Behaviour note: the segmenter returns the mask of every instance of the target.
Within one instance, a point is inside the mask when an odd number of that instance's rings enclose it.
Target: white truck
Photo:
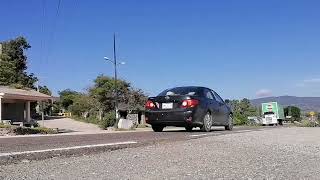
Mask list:
[[[284,120],[284,110],[282,106],[279,103],[275,102],[270,102],[268,103],[262,103],[262,124],[265,125],[278,125],[278,124],[282,125],[282,121]]]

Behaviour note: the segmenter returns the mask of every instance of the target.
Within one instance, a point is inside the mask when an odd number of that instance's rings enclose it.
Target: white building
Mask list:
[[[42,93],[32,90],[17,89],[6,86],[0,86],[0,123],[4,120],[8,120],[12,122],[20,122],[24,124],[26,124],[30,123],[31,119],[31,111],[30,104],[31,102],[44,101],[48,101],[52,100],[52,97]]]

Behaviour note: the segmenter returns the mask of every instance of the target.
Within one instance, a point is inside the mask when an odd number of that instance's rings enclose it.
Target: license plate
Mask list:
[[[272,122],[272,118],[271,117],[267,117],[266,119],[267,123],[271,123]]]
[[[162,109],[172,109],[173,107],[173,103],[162,103]]]

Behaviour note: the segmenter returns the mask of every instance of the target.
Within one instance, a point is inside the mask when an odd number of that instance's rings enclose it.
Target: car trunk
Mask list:
[[[156,104],[156,109],[154,110],[160,111],[164,111],[177,110],[182,109],[181,106],[183,101],[189,99],[194,98],[194,97],[186,95],[177,95],[173,96],[159,96],[148,99],[152,101]]]

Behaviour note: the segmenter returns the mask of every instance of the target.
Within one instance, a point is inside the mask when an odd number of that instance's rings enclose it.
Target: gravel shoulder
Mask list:
[[[229,134],[218,136],[213,136],[185,141],[181,141],[172,143],[161,143],[151,146],[125,149],[86,156],[63,158],[54,158],[41,161],[34,161],[8,165],[4,166],[0,166],[0,179],[319,179],[320,173],[320,128],[293,128],[279,128],[234,134]]]

